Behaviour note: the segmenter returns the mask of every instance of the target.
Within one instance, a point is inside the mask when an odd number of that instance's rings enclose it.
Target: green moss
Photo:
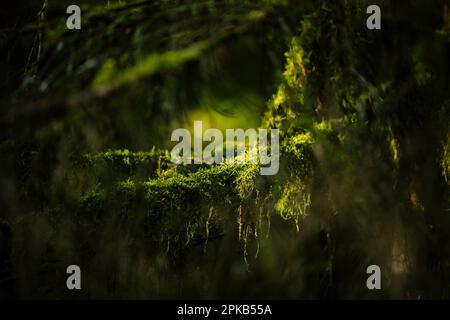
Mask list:
[[[444,177],[447,183],[450,185],[450,135],[449,133],[447,140],[448,141],[444,144],[443,153],[441,164],[443,172]]]
[[[332,124],[331,121],[321,120],[323,121],[314,124],[314,129],[322,133],[329,134],[333,132]]]
[[[121,193],[132,196],[133,195],[135,195],[137,187],[135,182],[129,178],[124,181],[119,181],[117,185],[117,190]]]
[[[102,210],[104,204],[107,198],[106,192],[100,188],[100,185],[97,185],[83,194],[80,199],[80,206],[83,211],[87,213],[97,214],[98,212]]]
[[[166,162],[170,162],[170,155],[168,151],[164,150],[158,150],[154,148],[148,152],[132,152],[128,149],[118,150],[109,150],[109,151],[92,154],[85,154],[85,159],[92,163],[97,162],[95,161],[103,160],[111,164],[119,164],[125,166],[134,166],[150,161],[155,161],[162,160]]]
[[[290,50],[286,54],[286,65],[284,75],[287,85],[298,90],[304,88],[307,79],[308,71],[308,64],[310,63],[309,56],[303,49],[303,48],[300,44],[300,38],[294,37],[291,42]],[[300,99],[300,103],[304,103],[304,99]]]
[[[300,231],[299,222],[301,217],[306,215],[311,204],[310,194],[305,185],[301,180],[294,180],[287,183],[283,186],[283,190],[280,197],[276,203],[275,207],[276,211],[280,214],[282,218],[286,220],[293,221],[296,227],[296,231]]]
[[[113,150],[92,154],[85,154],[83,158],[85,165],[93,170],[96,175],[113,177],[115,176],[119,179],[133,178],[134,179],[143,179],[160,175],[163,172],[170,169],[173,165],[170,160],[170,153],[166,150],[158,150],[154,148],[148,152],[132,152],[126,149],[122,150]]]

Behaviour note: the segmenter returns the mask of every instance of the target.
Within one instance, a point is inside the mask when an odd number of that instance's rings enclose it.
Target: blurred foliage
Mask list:
[[[449,298],[450,273],[449,152],[449,5],[444,1],[407,3],[382,1],[382,30],[370,31],[365,28],[367,1],[236,1],[232,0],[82,1],[82,31],[70,31],[65,28],[65,1],[48,1],[29,4],[19,0],[12,9],[7,4],[1,14],[0,45],[1,138],[0,297],[22,298]],[[175,127],[192,127],[192,119],[204,119],[208,127],[227,128],[242,126],[280,129],[281,146],[280,171],[276,176],[259,176],[259,164],[175,165],[170,162],[170,134]],[[78,263],[83,273],[83,292],[65,290],[66,266]],[[369,291],[366,287],[366,267],[372,263],[381,266],[383,291]]]

